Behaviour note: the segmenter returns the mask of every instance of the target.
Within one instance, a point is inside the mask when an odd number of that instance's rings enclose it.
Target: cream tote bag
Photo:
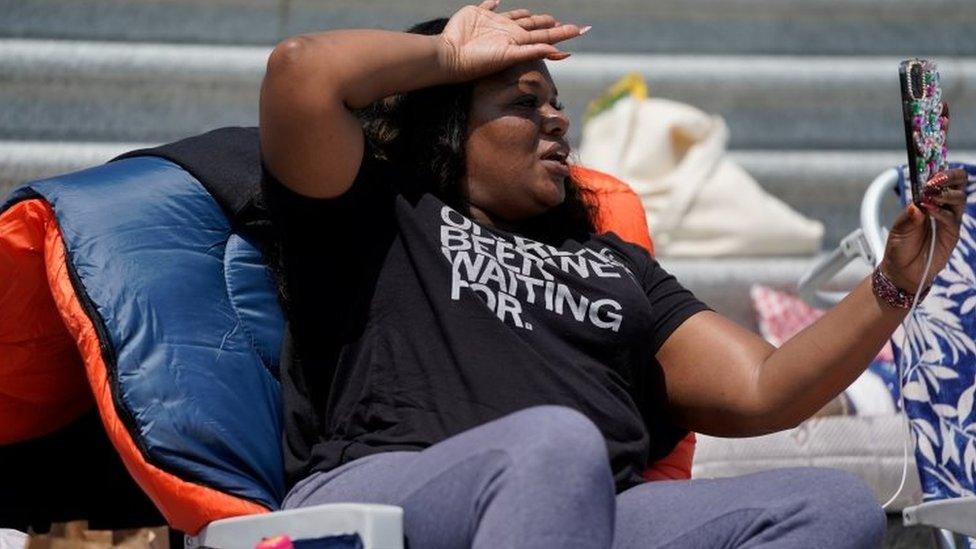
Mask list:
[[[646,88],[638,76],[628,75],[592,104],[585,119],[579,156],[581,164],[616,176],[629,184],[641,198],[653,236],[657,256],[671,257],[805,255],[819,253],[824,229],[820,222],[806,218],[762,189],[753,178],[727,156],[728,129],[723,119],[682,103],[665,99],[646,97]]]

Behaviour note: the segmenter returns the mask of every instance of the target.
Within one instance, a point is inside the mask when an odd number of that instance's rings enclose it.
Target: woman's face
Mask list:
[[[518,65],[475,82],[469,115],[466,146],[466,174],[461,186],[469,200],[472,215],[479,221],[508,229],[561,203],[565,197],[565,181],[569,174],[567,161],[570,150],[566,137],[569,121],[557,99],[557,91],[544,62],[539,61]]]

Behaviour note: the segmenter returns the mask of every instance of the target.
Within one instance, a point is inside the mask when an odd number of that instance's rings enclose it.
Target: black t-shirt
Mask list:
[[[290,486],[313,471],[324,471],[372,453],[397,450],[420,450],[457,433],[535,404],[561,404],[578,410],[594,421],[605,437],[618,491],[641,482],[640,474],[650,460],[663,457],[686,432],[666,421],[662,375],[654,355],[668,335],[689,316],[707,308],[658,265],[643,248],[627,243],[610,233],[552,246],[478,224],[429,194],[409,198],[398,190],[399,173],[367,152],[352,189],[334,200],[300,197],[266,174],[262,187],[276,229],[279,277],[288,325],[282,356],[285,466]]]

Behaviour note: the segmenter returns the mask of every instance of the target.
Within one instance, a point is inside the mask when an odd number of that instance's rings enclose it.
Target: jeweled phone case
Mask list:
[[[904,123],[913,202],[921,207],[922,195],[922,188],[932,175],[947,168],[946,134],[949,120],[943,115],[944,109],[940,79],[936,64],[929,60],[915,58],[902,61],[899,67]]]

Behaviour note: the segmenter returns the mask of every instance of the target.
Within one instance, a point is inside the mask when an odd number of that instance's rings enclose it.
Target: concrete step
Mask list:
[[[825,226],[824,247],[831,247],[859,225],[858,210],[863,193],[875,176],[888,167],[904,162],[902,151],[872,151],[848,152],[826,151],[749,151],[733,151],[732,158],[743,166],[767,190],[806,216],[822,221]],[[78,170],[104,162],[126,151],[149,146],[144,143],[83,143],[28,141],[0,141],[0,197],[23,182]],[[976,151],[957,151],[951,156],[954,161],[976,163]]]
[[[525,2],[505,2],[505,7],[527,7],[538,12],[550,12],[566,20],[594,25],[593,33],[569,46],[573,51],[738,54],[976,55],[976,42],[972,38],[972,27],[976,20],[976,2],[964,0],[658,0],[651,4],[638,0],[529,0]],[[91,40],[144,41],[270,45],[284,37],[301,32],[358,27],[400,29],[427,18],[449,16],[466,2],[459,0],[369,0],[221,0],[202,2],[175,0],[0,0],[0,36]]]
[[[753,284],[760,284],[795,293],[799,280],[820,257],[814,257],[716,258],[690,259],[660,258],[659,263],[682,284],[717,312],[750,329],[756,330],[755,314],[750,295],[750,289]],[[838,275],[827,288],[833,290],[850,290],[871,271],[867,265],[858,262],[851,264]]]
[[[876,176],[886,169],[906,162],[904,151],[865,151],[849,152],[822,150],[814,151],[748,151],[732,151],[731,157],[745,168],[766,190],[806,216],[824,222],[824,247],[832,247],[860,225],[859,210],[863,194]],[[952,161],[976,164],[976,151],[954,151],[949,154]]]
[[[0,202],[14,188],[26,182],[72,172],[101,164],[127,151],[145,147],[145,144],[131,143],[93,143],[0,141]]]
[[[162,142],[197,133],[213,127],[256,123],[260,82],[269,50],[264,47],[227,47],[21,40],[0,40],[0,139],[123,142],[135,141]]]
[[[222,125],[254,124],[257,118],[258,91],[269,49],[260,47],[139,44],[0,39],[0,140],[166,141]],[[676,99],[724,115],[731,129],[731,147],[741,149],[897,149],[903,146],[898,87],[896,81],[897,57],[735,57],[583,54],[550,65],[571,119],[579,121],[586,103],[627,71],[644,73],[654,95]],[[976,58],[948,58],[940,60],[946,94],[955,120],[976,120]],[[976,148],[976,124],[959,123],[954,126],[950,144],[956,149]],[[571,127],[571,139],[578,139],[578,124]]]
[[[731,130],[730,147],[741,149],[900,149],[904,140],[897,73],[898,59],[887,57],[655,56],[595,54],[578,56],[552,67],[553,76],[560,90],[567,89],[565,102],[572,113],[581,112],[587,101],[599,93],[623,74],[637,72],[643,74],[653,95],[677,100],[724,116]],[[976,58],[944,58],[939,60],[945,98],[951,104],[954,120],[976,120]],[[954,148],[976,148],[976,125],[964,123],[953,125],[951,143]]]

